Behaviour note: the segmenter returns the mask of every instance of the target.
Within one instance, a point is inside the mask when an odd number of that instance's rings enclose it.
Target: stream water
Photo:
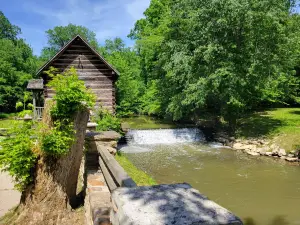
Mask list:
[[[225,148],[216,143],[205,143],[203,137],[202,133],[197,131],[193,128],[187,129],[170,129],[134,131],[130,131],[128,135],[129,144],[120,148],[136,166],[149,174],[159,183],[170,183],[187,182],[197,189],[203,194],[234,213],[242,219],[246,225],[300,225],[300,167],[291,165],[282,160],[275,160],[270,158],[249,156],[244,153]]]

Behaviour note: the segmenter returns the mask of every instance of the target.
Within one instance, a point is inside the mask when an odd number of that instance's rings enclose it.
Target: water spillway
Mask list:
[[[142,130],[129,130],[129,131],[126,135],[126,139],[128,144],[133,145],[143,145],[162,144],[166,144],[187,143],[205,141],[205,139],[204,135],[202,131],[196,128],[179,128],[175,129],[164,129]]]

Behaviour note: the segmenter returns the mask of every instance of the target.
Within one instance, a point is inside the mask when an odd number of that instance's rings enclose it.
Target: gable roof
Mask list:
[[[46,63],[40,68],[36,74],[38,76],[40,76],[41,72],[51,64],[53,63],[53,61],[57,59],[60,55],[64,53],[64,51],[77,39],[78,41],[78,39],[82,41],[98,58],[103,61],[105,65],[109,68],[118,76],[119,76],[119,72],[115,69],[91,46],[90,45],[90,44],[79,35],[77,35],[72,39],[63,47]]]

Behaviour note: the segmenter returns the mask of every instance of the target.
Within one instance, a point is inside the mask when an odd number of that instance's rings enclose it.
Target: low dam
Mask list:
[[[187,182],[202,193],[222,206],[228,209],[241,218],[245,225],[295,225],[300,224],[300,215],[299,211],[300,201],[300,167],[292,165],[282,160],[275,160],[271,158],[250,156],[238,151],[234,151],[217,143],[207,143],[202,132],[194,128],[186,129],[165,129],[143,130],[130,130],[127,135],[128,144],[124,146],[120,146],[120,150],[140,169],[147,172],[150,175],[159,183],[178,183]]]

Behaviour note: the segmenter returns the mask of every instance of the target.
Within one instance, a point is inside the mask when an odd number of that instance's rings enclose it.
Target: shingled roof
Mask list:
[[[78,38],[81,39],[86,46],[97,56],[102,60],[104,64],[106,64],[108,68],[110,68],[118,77],[119,73],[119,72],[104,59],[89,43],[79,35],[76,35],[75,37],[68,42],[65,46],[61,48],[61,50],[56,53],[52,58],[39,69],[37,73],[37,76],[40,76],[43,70],[53,63],[54,60],[58,58],[61,54],[63,54],[66,49],[77,39],[78,41]]]
[[[28,90],[43,90],[44,86],[43,88],[43,79],[33,79],[29,80],[27,87]]]

